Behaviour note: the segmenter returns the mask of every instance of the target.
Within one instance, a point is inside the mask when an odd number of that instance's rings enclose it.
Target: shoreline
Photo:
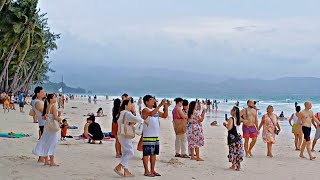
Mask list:
[[[230,165],[227,158],[228,148],[226,141],[227,131],[222,125],[222,120],[218,119],[218,126],[210,126],[211,120],[204,119],[204,131],[205,143],[204,147],[200,148],[200,154],[205,161],[203,162],[196,162],[188,159],[174,158],[174,148],[175,136],[172,124],[172,117],[165,119],[161,119],[160,152],[155,169],[163,176],[158,179],[210,179],[214,178],[231,179],[286,179],[313,177],[319,173],[312,168],[317,164],[318,159],[314,161],[304,160],[299,158],[299,152],[294,151],[293,135],[291,133],[291,128],[286,121],[280,123],[283,131],[276,138],[276,143],[274,146],[274,158],[271,159],[266,157],[266,146],[263,142],[260,134],[257,143],[253,151],[255,158],[245,158],[241,165],[243,169],[239,172],[227,170]],[[26,106],[24,114],[17,111],[4,114],[0,111],[0,132],[11,132],[33,134],[33,136],[18,139],[4,138],[0,138],[0,146],[3,147],[0,157],[0,175],[1,179],[79,179],[119,179],[112,169],[120,160],[115,158],[114,141],[103,141],[102,145],[91,145],[81,140],[69,139],[66,141],[59,141],[56,152],[56,160],[60,167],[56,168],[45,167],[41,164],[37,163],[37,158],[31,152],[37,142],[37,137],[38,125],[31,122],[32,118],[27,115],[31,106]],[[111,117],[112,101],[99,100],[97,105],[92,104],[88,104],[85,98],[77,98],[73,101],[69,101],[66,105],[62,118],[68,118],[69,125],[75,125],[79,128],[75,130],[68,130],[67,134],[74,136],[82,133],[86,118],[82,115],[91,112],[96,112],[99,107],[103,108],[106,117],[97,118],[96,120],[101,126],[103,131],[107,132],[111,131]],[[129,166],[131,171],[136,177],[131,179],[148,179],[143,176],[143,166],[141,160],[141,153],[135,149],[140,138],[136,137],[134,143],[135,154],[133,159],[129,161]],[[224,117],[224,113],[217,112],[217,117]],[[277,170],[277,175],[275,178],[274,171],[275,167]],[[315,152],[314,155],[319,156],[320,152]],[[320,147],[319,143],[316,147],[318,151]],[[213,114],[206,114],[211,117]],[[311,136],[313,139],[314,131]]]

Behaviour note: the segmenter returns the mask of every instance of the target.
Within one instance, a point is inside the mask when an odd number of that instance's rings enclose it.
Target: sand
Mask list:
[[[228,150],[226,143],[227,130],[221,125],[221,120],[218,120],[218,126],[210,126],[210,122],[216,120],[214,117],[224,117],[223,112],[216,114],[208,114],[204,124],[205,146],[200,149],[201,157],[206,161],[202,162],[192,161],[188,159],[174,158],[174,143],[175,137],[172,125],[172,118],[161,120],[160,153],[156,166],[156,171],[163,175],[155,178],[159,179],[260,179],[317,179],[320,175],[319,169],[320,159],[313,161],[298,158],[300,152],[294,151],[293,136],[286,122],[281,122],[282,128],[282,132],[276,138],[276,143],[273,148],[274,159],[266,158],[266,146],[263,142],[260,136],[256,145],[253,151],[254,158],[245,158],[242,164],[242,169],[239,173],[228,169],[230,165],[227,158]],[[42,163],[37,163],[37,157],[30,153],[37,143],[38,135],[38,125],[33,123],[31,117],[27,115],[30,108],[27,104],[24,114],[17,111],[12,111],[4,114],[1,107],[0,118],[0,132],[10,132],[34,134],[33,136],[18,139],[0,138],[0,180],[13,179],[62,179],[66,180],[71,179],[82,179],[86,180],[103,179],[120,179],[113,171],[114,166],[121,160],[115,158],[114,141],[104,141],[102,145],[97,144],[93,145],[89,144],[82,140],[68,139],[65,141],[59,141],[56,151],[56,161],[61,167],[44,167]],[[63,118],[69,118],[68,123],[80,127],[76,130],[68,130],[68,135],[76,136],[82,133],[86,119],[83,115],[89,112],[96,112],[99,107],[103,108],[106,117],[97,118],[97,122],[101,125],[104,132],[111,132],[111,117],[112,101],[100,100],[97,105],[87,103],[85,99],[78,98],[66,104],[66,108],[63,113]],[[142,153],[135,150],[135,156],[129,163],[130,171],[137,176],[131,179],[151,179],[142,175],[144,171],[141,159]],[[139,137],[134,138],[134,147],[136,147]],[[314,155],[319,157],[320,152],[315,152]],[[320,149],[319,143],[316,149]]]

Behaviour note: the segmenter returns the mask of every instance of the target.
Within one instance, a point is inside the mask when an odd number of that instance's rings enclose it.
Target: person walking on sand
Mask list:
[[[33,150],[33,154],[41,157],[45,160],[44,165],[56,166],[60,166],[56,164],[55,165],[54,156],[59,137],[57,132],[50,132],[46,129],[44,129],[44,131],[41,137],[36,146]],[[46,116],[47,115],[46,121],[58,121],[59,124],[61,124],[61,119],[62,118],[58,117],[58,112],[55,105],[57,99],[55,94],[48,94],[47,99],[47,100],[44,104],[44,106],[42,116]],[[49,162],[48,157],[50,157],[50,161]]]
[[[278,123],[276,114],[273,113],[273,108],[270,104],[267,108],[267,114],[265,114],[262,116],[262,120],[259,126],[259,133],[263,125],[263,129],[262,136],[264,142],[267,143],[267,156],[271,158],[273,157],[272,150],[272,146],[275,142],[275,134],[279,135],[277,134],[281,131],[280,127],[279,123]]]
[[[312,146],[312,151],[311,149],[312,152],[315,151],[314,149],[318,139],[320,138],[320,124],[318,124],[316,128],[316,132],[314,138]],[[320,121],[320,112],[319,112],[315,114],[315,118]]]
[[[115,142],[116,158],[121,158],[121,145],[117,136],[118,128],[118,123],[117,123],[120,113],[121,100],[118,98],[114,100],[114,102],[112,110],[112,130],[111,134],[115,137],[116,141]]]
[[[176,152],[175,157],[188,158],[190,157],[186,154],[187,148],[186,127],[188,116],[184,114],[182,110],[183,100],[182,98],[177,98],[173,101],[177,102],[175,107],[172,111],[173,123],[175,134],[176,134],[175,149]],[[180,153],[181,151],[181,155]]]
[[[204,140],[203,129],[201,123],[203,122],[205,115],[206,110],[203,109],[201,115],[198,115],[198,110],[197,112],[198,106],[198,104],[194,101],[193,101],[189,104],[188,115],[188,121],[189,125],[188,130],[188,136],[187,136],[189,147],[191,151],[191,160],[201,161],[205,161],[204,160],[200,158],[200,147],[203,147],[204,145]],[[194,152],[195,150],[196,154],[194,156]]]
[[[302,142],[303,135],[302,130],[302,124],[300,116],[301,107],[300,106],[296,106],[296,113],[293,113],[289,120],[289,123],[292,128],[292,133],[294,134],[295,138],[295,150],[298,151],[300,150]],[[293,120],[293,125],[292,123]]]
[[[157,176],[161,176],[160,174],[155,171],[156,157],[156,155],[159,155],[160,150],[159,152],[160,145],[159,141],[160,129],[160,119],[158,118],[162,118],[166,119],[168,116],[168,107],[171,105],[170,102],[165,103],[165,99],[163,99],[159,105],[155,108],[154,107],[155,103],[155,99],[152,95],[147,95],[143,97],[143,101],[146,107],[142,110],[142,116],[145,121],[150,125],[148,126],[147,127],[146,122],[143,126],[143,136],[142,140],[143,144],[143,162],[145,173],[144,171],[144,176],[153,177]],[[150,156],[150,162],[151,166],[149,172],[148,162]],[[162,106],[164,106],[164,112],[159,111]]]
[[[310,138],[311,130],[311,123],[313,124],[316,129],[316,126],[315,121],[318,125],[320,124],[318,120],[315,117],[311,109],[312,107],[312,106],[311,102],[308,102],[308,101],[304,103],[305,107],[305,109],[301,112],[302,130],[304,135],[304,139],[303,143],[301,147],[300,156],[301,158],[305,158],[304,153],[305,148],[307,148],[307,152],[308,152],[310,160],[313,160],[317,158],[313,156],[312,157],[311,150]]]
[[[114,169],[114,170],[119,176],[126,177],[133,177],[134,175],[129,171],[128,166],[128,161],[133,157],[134,153],[133,145],[132,143],[132,139],[122,136],[120,130],[118,130],[118,138],[122,148],[122,152],[121,161]],[[131,101],[129,100],[125,100],[122,102],[120,115],[118,119],[118,125],[119,127],[123,126],[123,121],[127,124],[134,123],[145,123],[147,127],[148,126],[148,122],[138,117],[133,115],[131,111],[132,107]],[[124,173],[121,172],[122,169],[124,169]]]
[[[243,138],[245,139],[244,146],[245,151],[246,155],[247,158],[253,157],[252,152],[252,150],[256,143],[258,134],[258,125],[257,110],[255,109],[255,105],[253,100],[248,100],[247,103],[248,107],[243,109],[240,114],[241,118],[241,121],[243,124],[242,128],[243,132]],[[250,138],[252,139],[251,144],[250,142],[250,147],[248,147]]]
[[[228,159],[232,164],[233,165],[229,168],[232,169],[239,171],[241,167],[240,163],[243,161],[244,152],[243,147],[242,137],[237,131],[237,126],[240,126],[240,112],[239,108],[235,106],[236,107],[233,107],[230,113],[232,117],[231,117],[225,122],[223,124],[228,130],[228,135],[227,140],[229,148],[229,152]]]

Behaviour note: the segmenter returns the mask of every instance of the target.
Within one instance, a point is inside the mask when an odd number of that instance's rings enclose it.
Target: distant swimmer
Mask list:
[[[284,118],[284,113],[283,110],[279,116],[280,118]]]

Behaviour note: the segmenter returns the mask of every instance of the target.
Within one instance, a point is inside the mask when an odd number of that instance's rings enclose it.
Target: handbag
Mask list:
[[[143,123],[137,123],[135,126],[135,134],[139,136],[141,136],[143,131]]]
[[[274,133],[277,135],[279,135],[279,131],[274,123],[272,118],[268,115],[268,116],[273,124],[275,128]]]
[[[124,137],[122,138],[133,139],[135,136],[135,127],[133,125],[126,123],[125,119],[126,115],[126,113],[125,113],[122,119],[122,123],[119,124],[119,127],[118,136]]]
[[[241,140],[242,139],[240,134],[238,132],[237,135],[231,134],[228,135],[228,140],[227,138],[228,142],[229,145],[237,142]],[[234,123],[234,119],[232,116],[233,122],[233,126],[235,126]]]
[[[228,144],[232,144],[237,142],[241,140],[241,136],[239,134],[236,136],[232,134],[229,134],[228,137]]]
[[[46,122],[44,128],[47,130],[45,131],[52,132],[58,132],[60,129],[58,122],[55,120],[50,118],[49,114],[48,114],[45,115],[46,117]],[[50,113],[50,111],[52,107],[52,104],[49,108],[49,109],[48,113]]]
[[[31,117],[35,116],[35,111],[32,109],[30,109],[29,114],[29,116],[33,116]]]

